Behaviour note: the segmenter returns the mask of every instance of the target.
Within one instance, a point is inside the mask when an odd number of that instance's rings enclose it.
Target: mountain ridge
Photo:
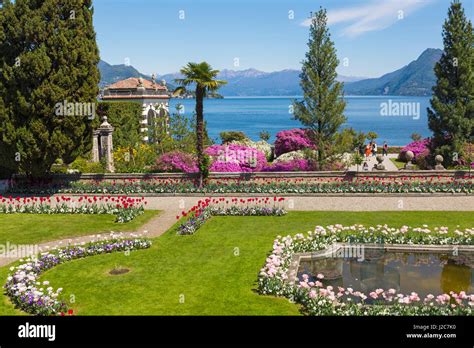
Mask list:
[[[393,95],[422,96],[431,95],[431,89],[436,81],[433,69],[435,64],[441,56],[443,50],[428,48],[420,54],[418,58],[401,68],[376,78],[368,78],[353,76],[338,75],[338,81],[344,82],[344,91],[346,95]],[[301,95],[302,93],[299,83],[300,70],[292,69],[285,69],[280,71],[268,72],[261,71],[253,68],[241,70],[235,70],[225,69],[221,70],[217,78],[227,80],[229,83],[220,88],[219,93],[225,96],[280,96]],[[150,79],[150,76],[141,73],[132,66],[123,64],[117,65],[112,65],[101,60],[98,65],[101,72],[101,80],[100,87],[131,77],[140,77]],[[158,76],[157,80],[166,80],[170,89],[175,86],[174,79],[182,77],[178,72]]]

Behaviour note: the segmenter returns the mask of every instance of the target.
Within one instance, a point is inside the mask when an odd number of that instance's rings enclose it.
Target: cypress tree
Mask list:
[[[433,88],[433,95],[431,101],[431,108],[427,108],[429,127],[433,133],[431,145],[433,155],[442,154],[445,160],[445,164],[450,165],[456,158],[456,154],[460,152],[464,143],[474,136],[474,102],[473,98],[474,92],[474,37],[472,24],[466,17],[461,3],[456,0],[451,3],[447,18],[443,26],[443,34],[444,51],[439,61],[435,66],[434,70],[437,78],[437,83]]]
[[[0,66],[2,73],[0,80],[0,112],[0,165],[4,172],[18,172],[37,177],[47,174],[52,164],[59,158],[68,164],[91,147],[91,125],[90,114],[85,115],[69,109],[58,115],[58,103],[81,103],[84,107],[88,102],[91,108],[95,107],[98,93],[99,73],[97,66],[99,58],[92,21],[93,12],[92,0],[17,0],[13,3],[5,0],[0,16]]]
[[[308,44],[309,49],[303,62],[302,71],[300,75],[300,82],[303,92],[303,100],[294,102],[294,117],[310,130],[309,134],[317,146],[318,162],[320,169],[331,154],[334,147],[335,138],[339,128],[346,120],[344,114],[345,102],[341,97],[344,85],[336,80],[337,75],[336,70],[339,63],[334,45],[331,39],[327,24],[327,17],[326,10],[321,8],[312,18],[310,29],[310,38]]]

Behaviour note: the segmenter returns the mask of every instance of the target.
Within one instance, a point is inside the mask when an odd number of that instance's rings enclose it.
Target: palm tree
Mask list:
[[[173,94],[175,96],[186,92],[186,87],[191,86],[195,86],[195,93],[196,105],[195,109],[196,115],[196,150],[198,159],[199,173],[199,186],[202,187],[204,175],[203,173],[205,165],[203,137],[204,139],[204,125],[203,102],[205,96],[210,92],[216,91],[218,88],[227,83],[227,81],[217,80],[215,78],[219,72],[219,70],[214,70],[207,62],[195,63],[190,62],[179,71],[185,78],[174,80],[180,86],[176,88]]]

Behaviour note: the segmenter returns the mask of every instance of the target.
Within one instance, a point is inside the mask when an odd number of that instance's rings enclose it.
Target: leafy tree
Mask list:
[[[109,123],[114,127],[113,140],[113,144],[115,148],[122,147],[127,147],[134,148],[143,142],[144,135],[141,131],[141,125],[143,109],[142,105],[138,102],[110,101],[102,101],[98,103],[97,112],[97,117],[92,121],[93,129],[97,129],[102,122],[102,117],[106,116]]]
[[[99,73],[97,67],[99,56],[92,20],[93,12],[91,0],[17,0],[13,2],[6,0],[0,12],[0,67],[2,71],[0,78],[0,167],[4,173],[22,172],[30,176],[39,177],[48,173],[55,160],[61,158],[66,165],[91,148],[91,113],[84,113],[69,109],[60,111],[58,103],[78,103],[84,108],[88,103],[90,112],[95,105],[98,93]]]
[[[334,45],[331,39],[327,24],[326,10],[321,8],[312,18],[310,29],[310,38],[308,44],[309,49],[303,62],[300,85],[303,91],[303,100],[294,102],[294,117],[311,130],[312,139],[317,146],[317,160],[320,168],[331,155],[332,147],[339,128],[346,120],[344,115],[345,101],[340,97],[343,91],[343,84],[336,81],[337,74],[336,69],[339,63]]]
[[[196,151],[198,160],[199,174],[199,186],[202,186],[204,178],[208,172],[206,166],[209,162],[209,159],[206,159],[204,153],[204,140],[205,136],[204,111],[203,101],[209,92],[215,92],[218,88],[227,83],[226,81],[215,79],[219,72],[218,70],[214,70],[207,62],[195,63],[190,62],[184,67],[180,71],[184,78],[175,80],[179,85],[173,94],[180,94],[185,92],[187,86],[194,86],[195,90],[196,105],[195,109],[196,119]]]
[[[335,137],[335,143],[334,147],[338,154],[341,154],[345,152],[352,152],[355,150],[359,151],[360,147],[363,146],[366,138],[366,135],[362,132],[358,132],[351,128],[344,128],[341,132],[337,133]]]
[[[378,138],[378,134],[376,132],[370,131],[367,134],[367,138],[369,141],[373,141]]]
[[[259,134],[260,139],[264,141],[268,141],[270,138],[270,133],[267,131],[261,131]]]
[[[411,135],[411,139],[414,141],[419,141],[423,138],[422,137],[419,133],[414,132],[416,133],[412,133]]]
[[[434,70],[438,81],[433,88],[433,95],[431,101],[431,108],[427,108],[429,128],[433,131],[431,146],[433,155],[442,154],[445,160],[445,164],[450,165],[456,157],[455,154],[460,152],[464,142],[474,135],[474,36],[472,24],[466,17],[461,3],[456,0],[451,3],[448,13],[448,17],[443,24],[443,37],[444,51],[439,61],[435,66]]]
[[[225,131],[220,133],[220,137],[222,141],[223,144],[228,143],[234,141],[242,141],[248,139],[246,135],[243,132],[239,131]]]

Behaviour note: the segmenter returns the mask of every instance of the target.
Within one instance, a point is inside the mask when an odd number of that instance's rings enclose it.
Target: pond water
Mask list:
[[[297,274],[300,281],[303,274],[308,274],[310,281],[316,281],[318,273],[324,275],[322,282],[325,287],[331,285],[337,290],[337,286],[345,288],[349,287],[367,294],[379,288],[386,290],[391,288],[396,289],[398,293],[409,294],[414,291],[422,298],[429,294],[438,295],[444,293],[464,291],[469,294],[474,293],[474,252],[466,252],[451,253],[443,252],[435,252],[387,251],[381,248],[365,250],[364,257],[353,258],[329,257],[319,258],[315,257],[310,260],[301,260]]]

